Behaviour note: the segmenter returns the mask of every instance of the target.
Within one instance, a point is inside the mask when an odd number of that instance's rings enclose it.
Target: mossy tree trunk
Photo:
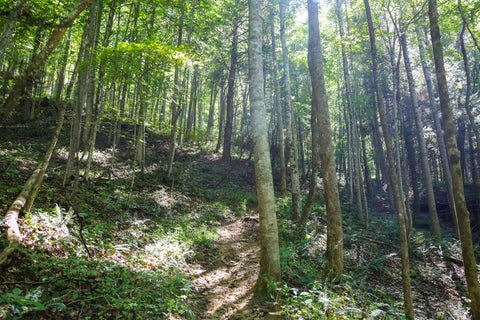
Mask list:
[[[460,162],[460,154],[457,147],[455,130],[446,77],[440,31],[438,20],[437,0],[429,0],[429,12],[430,30],[432,42],[436,75],[438,86],[441,111],[451,174],[452,178],[453,192],[460,239],[465,273],[468,292],[471,303],[471,313],[474,320],[480,320],[480,287],[478,279],[477,266],[473,246],[470,222],[470,215],[466,205],[464,190],[462,170]]]

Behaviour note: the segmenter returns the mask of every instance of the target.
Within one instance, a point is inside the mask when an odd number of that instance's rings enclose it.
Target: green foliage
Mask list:
[[[33,289],[22,289],[17,286],[12,287],[0,296],[0,303],[8,303],[11,319],[19,319],[23,316],[63,314],[70,318],[82,314],[82,318],[87,318],[93,316],[97,319],[111,319],[112,315],[133,319],[142,319],[176,314],[191,318],[192,314],[188,305],[187,296],[190,290],[186,277],[182,274],[170,275],[161,271],[137,271],[106,261],[87,261],[82,257],[71,255],[65,259],[52,258],[44,259],[42,255],[29,252],[25,258],[33,262],[27,269],[31,274],[41,276],[38,282],[31,282],[37,286]],[[89,310],[81,312],[87,305]]]
[[[15,287],[9,292],[0,295],[0,303],[4,303],[8,304],[12,312],[9,319],[21,319],[25,315],[31,312],[42,311],[55,308],[61,311],[66,311],[66,306],[62,303],[51,303],[46,305],[38,301],[43,291],[41,287],[39,287],[30,290],[24,294],[23,294],[21,289]]]

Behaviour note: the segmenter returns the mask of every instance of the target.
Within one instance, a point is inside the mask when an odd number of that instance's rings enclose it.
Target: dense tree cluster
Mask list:
[[[349,204],[360,224],[369,227],[369,201],[380,192],[387,192],[390,203],[398,218],[405,312],[408,319],[414,318],[410,285],[409,235],[424,200],[428,209],[432,235],[441,240],[444,225],[452,224],[461,241],[467,285],[474,319],[480,319],[480,291],[470,225],[480,223],[479,85],[480,53],[480,4],[474,1],[440,2],[433,0],[330,1],[326,2],[290,0],[249,1],[219,0],[58,0],[1,0],[0,5],[0,82],[1,122],[56,119],[56,131],[49,149],[30,182],[29,194],[6,215],[14,222],[20,210],[30,210],[64,123],[69,125],[70,137],[64,183],[81,173],[87,181],[95,176],[92,161],[98,131],[106,134],[111,152],[110,167],[114,168],[121,136],[128,135],[135,147],[134,170],[144,171],[146,142],[149,130],[169,137],[169,153],[162,165],[164,182],[175,179],[175,153],[178,145],[193,144],[222,153],[223,161],[230,161],[234,158],[255,158],[262,239],[262,273],[279,279],[278,242],[276,235],[273,189],[292,198],[292,219],[297,226],[297,237],[301,238],[309,221],[318,185],[324,193],[328,230],[327,256],[332,277],[340,278],[343,271],[342,214],[341,203]],[[464,185],[473,190],[474,198],[467,209]],[[441,215],[439,204],[448,209],[448,215]]]

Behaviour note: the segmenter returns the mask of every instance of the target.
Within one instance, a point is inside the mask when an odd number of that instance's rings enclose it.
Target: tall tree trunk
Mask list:
[[[300,219],[301,215],[301,202],[300,185],[298,167],[298,155],[297,140],[294,111],[292,105],[291,100],[290,72],[288,50],[286,40],[286,10],[289,0],[280,0],[279,6],[280,10],[280,35],[282,48],[284,72],[284,100],[286,115],[286,144],[289,151],[290,174],[291,180],[292,205],[293,211],[293,219],[296,220]]]
[[[70,135],[69,149],[67,162],[63,180],[63,186],[79,171],[79,156],[81,140],[83,109],[85,103],[86,95],[87,70],[79,70],[78,79],[76,85],[76,90],[73,101],[73,107],[74,115],[72,121]],[[85,59],[86,47],[88,43],[88,33],[89,27],[92,23],[92,16],[95,11],[90,10],[88,19],[83,31],[80,47],[78,51],[78,59],[81,61]]]
[[[405,191],[405,185],[406,185],[402,168],[401,143],[399,132],[401,129],[401,123],[398,108],[400,97],[400,67],[401,54],[399,54],[397,60],[395,58],[395,45],[393,43],[390,49],[390,53],[392,68],[392,117],[392,122],[391,126],[393,138],[395,158],[397,165],[399,180],[399,184],[404,212],[405,212],[407,232],[407,235],[413,227],[411,210],[409,205],[407,204],[408,200]],[[392,188],[389,189],[391,195]],[[394,199],[393,195],[390,199]]]
[[[260,244],[261,248],[260,267],[259,277],[256,284],[256,294],[264,297],[267,293],[267,287],[270,282],[280,280],[281,272],[279,252],[278,235],[275,207],[273,184],[266,119],[267,119],[264,104],[263,68],[262,49],[262,0],[249,0],[249,33],[248,42],[250,99],[251,111],[252,130],[254,145],[256,182],[257,188],[258,207],[260,222]]]
[[[351,156],[352,160],[351,162],[353,177],[353,186],[357,217],[362,223],[368,224],[363,213],[362,193],[364,192],[363,187],[363,180],[360,162],[360,144],[355,116],[354,107],[352,101],[352,93],[349,66],[345,46],[343,41],[341,41],[341,49],[344,79],[346,98],[346,119],[347,125],[350,129],[352,139],[351,140],[352,152]],[[345,31],[342,6],[340,0],[336,0],[336,10],[338,19],[340,36],[343,40],[345,36]]]
[[[401,32],[400,37],[400,43],[403,51],[404,63],[409,87],[410,95],[412,102],[412,109],[416,128],[421,164],[427,199],[428,208],[432,225],[432,232],[435,238],[441,239],[441,230],[437,212],[431,172],[428,159],[427,150],[423,128],[423,123],[421,119],[420,108],[418,102],[416,91],[416,87],[408,51],[406,35],[406,30]]]
[[[190,141],[193,137],[193,135],[192,131],[194,130],[195,122],[196,97],[197,96],[198,84],[198,69],[195,69],[192,81],[190,96],[189,106],[187,115],[188,119],[187,118],[186,137],[186,142]]]
[[[472,91],[472,82],[470,70],[468,64],[468,57],[464,42],[465,20],[464,25],[460,34],[460,46],[463,59],[464,70],[466,78],[466,82],[465,109],[467,116],[469,120],[471,130],[474,133],[475,137],[477,153],[477,158],[475,155],[471,133],[469,136],[471,155],[470,159],[472,172],[472,178],[474,186],[475,193],[476,211],[476,219],[478,223],[480,220],[480,193],[478,189],[480,185],[480,177],[478,174],[476,162],[476,159],[480,165],[480,154],[479,150],[480,146],[480,131],[475,121],[475,120],[470,103]]]
[[[207,137],[208,141],[211,141],[212,137],[212,133],[214,125],[215,109],[216,100],[218,92],[218,89],[217,78],[212,79],[211,88],[211,92],[209,108],[207,127]]]
[[[77,6],[69,13],[51,33],[47,42],[42,50],[38,53],[19,77],[15,79],[15,83],[10,92],[3,106],[0,110],[0,123],[2,123],[9,119],[12,113],[23,97],[25,92],[31,89],[36,75],[40,69],[46,62],[52,52],[59,44],[65,32],[73,23],[80,14],[89,4],[91,0],[81,0]]]
[[[445,135],[450,168],[452,176],[452,181],[455,205],[462,251],[463,261],[469,297],[471,301],[471,312],[474,320],[480,320],[480,287],[478,279],[477,266],[473,246],[470,223],[470,215],[466,206],[462,174],[460,162],[460,157],[455,138],[455,130],[446,77],[440,31],[438,20],[437,0],[429,0],[429,14],[430,28],[434,58],[437,82],[438,83],[441,111]]]
[[[62,129],[65,116],[66,107],[68,99],[61,103],[61,94],[64,84],[64,77],[71,41],[71,29],[70,29],[66,43],[62,59],[63,60],[62,64],[63,66],[60,72],[56,96],[55,105],[57,109],[56,128],[49,147],[45,155],[43,163],[37,168],[38,174],[35,181],[31,187],[31,191],[25,204],[24,211],[29,212],[33,204],[39,189],[43,181],[44,176],[48,167],[51,156],[55,148]],[[66,98],[70,95],[76,76],[79,62],[77,61],[73,74],[68,87],[67,86]]]
[[[225,96],[225,80],[222,80],[220,87],[221,92],[220,95],[220,106],[219,104],[220,111],[219,120],[219,124],[218,128],[219,128],[217,143],[216,147],[215,152],[218,153],[223,143],[224,131],[224,125],[226,109]]]
[[[93,124],[90,129],[90,132],[88,136],[88,159],[85,171],[85,178],[88,182],[90,174],[93,158],[93,151],[94,153],[97,130],[100,124],[101,116],[103,109],[104,95],[105,87],[104,78],[106,71],[105,66],[101,65],[98,74],[98,85],[96,91],[95,101],[93,107],[93,112],[94,116],[93,120]],[[108,46],[113,24],[115,12],[116,0],[110,2],[109,13],[106,25],[102,45],[104,47]],[[98,33],[101,22],[103,3],[99,2],[99,13],[97,17],[97,31]]]
[[[179,66],[175,66],[174,77],[173,92],[171,104],[171,122],[170,124],[171,128],[169,146],[169,150],[167,160],[166,179],[173,179],[173,167],[175,154],[176,150],[177,136],[177,120],[180,114],[181,110],[179,102]],[[181,46],[182,42],[183,34],[183,25],[185,8],[184,4],[184,0],[182,0],[180,4],[181,6],[181,12],[179,24],[179,28],[177,42],[177,46]]]
[[[420,205],[421,207],[420,198],[419,181],[417,169],[417,164],[414,145],[414,129],[410,126],[413,121],[411,114],[405,109],[405,119],[406,125],[404,131],[403,130],[404,135],[405,147],[407,155],[407,160],[409,169],[409,173],[413,195],[413,200],[412,204],[413,214],[416,215],[420,213]]]
[[[318,177],[319,159],[318,150],[318,140],[319,134],[318,123],[317,119],[319,118],[318,110],[318,106],[319,102],[317,101],[318,97],[312,96],[312,103],[310,124],[311,126],[311,166],[312,166],[310,178],[309,190],[308,195],[302,210],[299,226],[301,232],[302,232],[310,216],[313,206],[316,194],[317,189]]]
[[[230,59],[230,66],[228,82],[228,86],[226,106],[226,120],[224,134],[224,138],[223,153],[222,158],[226,161],[231,161],[231,146],[233,130],[234,106],[234,96],[235,92],[234,90],[236,73],[238,56],[238,31],[240,19],[236,14],[233,20],[233,25],[232,29],[233,33],[231,53]]]
[[[91,0],[89,20],[87,21],[88,29],[87,27],[88,32],[87,43],[85,55],[86,73],[86,82],[82,84],[85,88],[85,118],[81,144],[84,151],[88,151],[90,140],[95,133],[93,129],[94,125],[94,119],[96,116],[94,113],[95,91],[96,80],[96,72],[94,67],[94,63],[99,34],[103,8],[103,4],[102,1],[95,0]]]
[[[369,31],[371,48],[372,64],[372,70],[377,100],[377,104],[387,153],[387,164],[391,179],[391,187],[394,197],[395,210],[397,214],[398,221],[400,242],[401,268],[402,282],[404,298],[404,305],[406,318],[410,320],[414,320],[414,315],[411,289],[410,278],[410,273],[408,247],[408,240],[405,219],[405,213],[404,206],[400,188],[400,179],[398,175],[394,158],[394,152],[388,126],[385,104],[382,89],[381,91],[378,69],[378,61],[375,37],[375,31],[371,14],[370,5],[368,0],[364,0]]]
[[[458,234],[457,220],[454,208],[454,202],[452,180],[445,141],[444,133],[442,129],[438,105],[435,99],[434,87],[432,81],[430,69],[427,62],[425,51],[425,47],[421,29],[417,26],[416,31],[419,46],[419,50],[422,68],[426,84],[430,106],[430,112],[434,121],[435,132],[442,162],[442,166],[444,173],[450,210],[455,231]]]
[[[343,270],[343,238],[342,219],[336,174],[333,143],[332,141],[327,96],[325,85],[318,15],[318,3],[313,0],[308,0],[309,37],[308,46],[308,63],[312,86],[312,108],[316,108],[318,125],[321,133],[319,139],[321,154],[321,161],[323,172],[323,180],[327,211],[327,257],[331,274],[336,277],[341,277]]]
[[[275,13],[274,6],[272,6],[271,11],[271,26],[272,48],[272,55],[274,87],[274,99],[276,115],[276,120],[278,136],[277,135],[279,149],[280,181],[281,194],[284,198],[287,194],[287,173],[286,169],[285,148],[284,128],[283,119],[283,110],[281,102],[280,83],[278,76],[277,56],[276,49],[275,19]]]

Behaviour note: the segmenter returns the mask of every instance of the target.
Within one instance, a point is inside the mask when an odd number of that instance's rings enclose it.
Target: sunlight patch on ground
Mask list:
[[[166,269],[175,268],[182,269],[186,262],[184,259],[192,253],[190,246],[186,243],[176,239],[175,235],[171,234],[159,239],[150,244],[147,244],[143,250],[143,254],[140,255],[145,262],[149,263],[153,266],[161,267]]]
[[[218,237],[198,267],[192,270],[195,274],[191,284],[203,297],[202,311],[198,317],[202,319],[218,320],[223,319],[241,319],[244,311],[250,315],[251,311],[248,306],[252,298],[252,289],[258,277],[259,248],[256,233],[258,226],[258,219],[254,216],[249,217],[245,216],[218,228]]]

